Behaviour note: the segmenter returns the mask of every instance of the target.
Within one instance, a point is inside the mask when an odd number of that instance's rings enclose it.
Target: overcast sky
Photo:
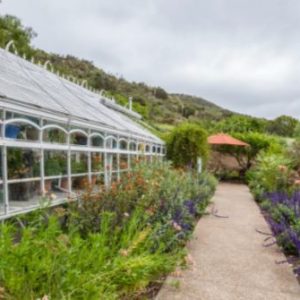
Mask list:
[[[60,54],[70,54],[93,61],[98,66],[111,73],[121,75],[131,81],[143,82],[156,86],[161,86],[170,92],[178,92],[201,96],[226,108],[243,113],[270,118],[283,114],[288,114],[300,118],[300,0],[294,0],[119,0],[2,0],[0,7],[0,14],[12,14],[20,17],[25,25],[33,27],[39,36],[34,40],[34,46]]]

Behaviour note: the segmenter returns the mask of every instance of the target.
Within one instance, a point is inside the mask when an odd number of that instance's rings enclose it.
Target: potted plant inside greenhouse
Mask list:
[[[95,172],[99,172],[103,171],[104,167],[104,163],[103,159],[102,154],[94,154],[92,158],[92,171]],[[92,185],[95,185],[97,181],[97,176],[98,175],[94,174],[92,176]]]
[[[83,159],[73,159],[72,162],[71,166],[72,168],[72,174],[82,174],[87,172],[87,164],[85,160]],[[86,177],[79,177],[74,179],[74,184],[75,188],[83,189],[86,185],[87,182]]]
[[[51,143],[55,143],[62,144],[66,143],[66,134],[62,131],[57,129],[53,129],[48,132],[46,131],[44,138],[46,140]]]
[[[45,176],[54,176],[61,175],[62,173],[62,168],[59,159],[59,157],[55,156],[51,157],[49,157],[45,162]],[[46,181],[45,179],[45,191],[47,192],[51,191],[52,187],[52,181],[51,179],[47,179]]]
[[[40,168],[39,157],[35,155],[34,151],[21,149],[9,148],[7,157],[8,169],[8,179],[18,179],[40,177]],[[27,201],[31,199],[36,192],[36,184],[33,182],[23,182],[18,184],[11,184],[10,191],[9,189],[10,198],[16,201]]]

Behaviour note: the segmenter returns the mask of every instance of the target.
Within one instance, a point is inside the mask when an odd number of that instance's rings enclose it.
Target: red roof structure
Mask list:
[[[225,134],[221,133],[219,134],[213,135],[208,137],[208,143],[212,145],[227,145],[238,146],[245,147],[250,145],[248,144],[232,137],[232,136]]]

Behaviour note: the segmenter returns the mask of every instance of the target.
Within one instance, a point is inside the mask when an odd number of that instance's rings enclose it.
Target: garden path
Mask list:
[[[220,183],[218,187],[209,211],[215,213],[204,216],[197,225],[192,239],[188,246],[190,266],[186,270],[174,272],[172,276],[168,277],[163,287],[157,296],[157,300],[268,300],[300,300],[300,287],[292,271],[292,267],[287,264],[279,264],[275,262],[285,260],[284,256],[276,245],[269,247],[263,247],[266,236],[256,231],[271,232],[258,207],[248,189],[245,185]]]

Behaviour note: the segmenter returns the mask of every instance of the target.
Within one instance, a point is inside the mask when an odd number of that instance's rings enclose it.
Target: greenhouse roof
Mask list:
[[[110,129],[117,131],[121,134],[132,135],[157,143],[163,143],[160,139],[151,133],[127,115],[137,118],[138,114],[130,111],[97,93],[48,71],[45,67],[34,64],[18,56],[0,48],[0,107],[5,105],[6,109],[9,104],[23,106],[37,111],[45,111],[51,115],[66,116],[69,118],[95,124]]]

